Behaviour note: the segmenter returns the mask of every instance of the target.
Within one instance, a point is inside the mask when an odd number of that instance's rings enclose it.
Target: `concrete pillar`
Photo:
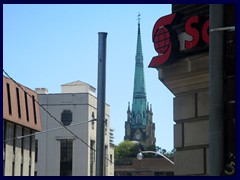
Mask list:
[[[15,147],[15,161],[14,176],[20,176],[21,174],[21,170],[22,156],[21,152],[22,144],[22,139],[16,139],[15,142],[16,140]],[[21,136],[22,136],[22,126],[16,125],[16,137]]]
[[[10,140],[13,138],[14,124],[9,122],[6,122],[6,141],[7,139],[6,143],[5,156],[5,162],[4,175],[7,176],[12,176],[13,174],[12,169],[14,156],[13,155],[13,140]]]

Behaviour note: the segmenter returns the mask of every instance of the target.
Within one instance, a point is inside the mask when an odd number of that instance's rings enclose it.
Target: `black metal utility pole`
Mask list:
[[[224,68],[223,70],[224,64],[224,31],[212,31],[216,28],[224,28],[224,4],[210,4],[210,34],[209,55],[209,77],[210,81],[209,88],[209,144],[209,170],[211,176],[220,176],[223,171],[224,165],[224,98],[224,93],[223,89],[224,85],[223,78],[224,80]]]
[[[99,176],[103,176],[104,174],[105,151],[104,140],[104,131],[105,111],[105,97],[106,77],[106,41],[107,33],[105,32],[99,32],[98,35],[99,35],[98,46],[98,74],[97,95],[97,128],[96,157],[96,175]]]

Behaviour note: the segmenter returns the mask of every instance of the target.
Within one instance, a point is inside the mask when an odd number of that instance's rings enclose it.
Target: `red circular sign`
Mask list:
[[[154,47],[156,51],[160,54],[165,54],[168,49],[170,45],[170,35],[168,29],[164,27],[161,27],[156,33],[153,40],[154,42]]]

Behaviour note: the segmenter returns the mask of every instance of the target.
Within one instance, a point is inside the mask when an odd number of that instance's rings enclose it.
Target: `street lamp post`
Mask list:
[[[140,151],[137,155],[137,159],[140,160],[142,160],[144,156],[142,155],[145,153],[149,153],[156,154],[157,156],[157,154],[161,156],[167,160],[172,164],[174,164],[174,162],[172,161],[164,155],[162,153],[153,151]]]

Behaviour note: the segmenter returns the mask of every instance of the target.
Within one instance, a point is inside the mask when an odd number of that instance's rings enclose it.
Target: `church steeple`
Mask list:
[[[146,94],[145,89],[144,70],[143,58],[142,47],[141,39],[140,20],[140,14],[138,14],[138,27],[137,40],[137,44],[135,60],[135,66],[134,85],[133,95],[132,112],[132,126],[137,127],[142,127],[146,126]]]
[[[155,145],[154,124],[153,122],[152,124],[152,116],[150,115],[151,107],[149,112],[149,106],[147,106],[147,99],[145,87],[144,68],[141,37],[140,14],[138,14],[138,20],[137,41],[137,45],[135,59],[134,85],[133,90],[133,95],[132,108],[131,110],[128,103],[128,108],[127,112],[128,116],[128,120],[125,123],[125,135],[124,139],[127,140],[135,140],[140,141],[143,145],[147,146],[151,145]]]
[[[135,67],[134,84],[133,99],[136,98],[146,98],[145,86],[144,73],[143,57],[142,48],[141,38],[140,23],[140,14],[138,14],[138,28],[137,41],[137,45],[135,59]]]

